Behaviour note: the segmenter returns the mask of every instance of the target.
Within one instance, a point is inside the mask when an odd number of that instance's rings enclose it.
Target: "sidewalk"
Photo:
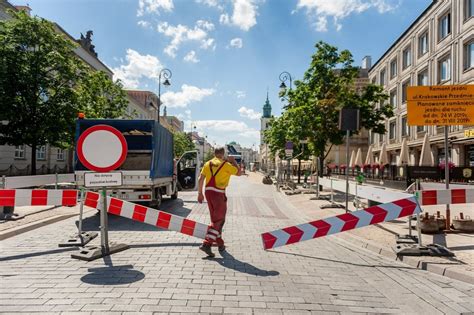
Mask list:
[[[338,237],[350,242],[356,246],[368,249],[389,258],[401,261],[412,266],[454,279],[474,284],[474,234],[458,233],[422,234],[422,244],[437,244],[445,246],[455,254],[453,258],[423,256],[419,257],[413,256],[397,257],[392,247],[396,245],[396,234],[408,235],[408,218],[402,218],[393,221],[366,227],[337,234]],[[311,200],[316,194],[296,194],[285,196],[291,203],[305,214],[309,220],[321,219],[345,213],[345,209],[320,209],[320,206],[328,204],[327,200]],[[461,211],[472,217],[473,210],[469,210],[469,206],[452,206],[451,213],[453,219]],[[424,207],[423,211],[433,214],[439,211],[444,214],[445,205]],[[344,194],[334,194],[336,202],[344,204]],[[331,191],[325,190],[320,194],[329,196]],[[352,212],[356,210],[350,201],[349,208]],[[417,233],[414,228],[413,235]]]

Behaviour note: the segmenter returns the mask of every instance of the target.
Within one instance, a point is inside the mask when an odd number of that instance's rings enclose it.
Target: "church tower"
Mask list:
[[[271,113],[271,105],[269,101],[268,95],[268,91],[267,90],[267,95],[265,103],[263,107],[263,114],[261,118],[261,131],[260,129],[261,143],[260,141],[261,146],[265,144],[264,135],[264,131],[268,129],[269,127],[269,122],[272,116]]]

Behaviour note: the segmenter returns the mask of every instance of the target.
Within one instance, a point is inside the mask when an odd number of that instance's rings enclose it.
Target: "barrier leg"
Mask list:
[[[98,246],[86,246],[79,250],[79,253],[73,254],[70,257],[81,260],[90,261],[107,256],[111,255],[111,254],[125,250],[129,248],[129,246],[125,244],[113,243],[112,241],[109,245],[108,236],[108,225],[107,202],[107,197],[106,190],[105,187],[102,191],[102,208],[100,214],[100,221],[101,243],[100,247]]]
[[[331,190],[330,203],[325,205],[321,205],[320,207],[321,209],[334,208],[340,208],[344,209],[345,207],[342,205],[338,204],[334,202],[334,197],[333,182],[331,178],[330,180],[330,186]]]
[[[25,217],[24,215],[19,215],[14,213],[14,206],[0,206],[0,220],[4,220],[13,221],[21,219]],[[5,190],[6,186],[6,177],[4,174],[1,179],[0,188]]]
[[[58,244],[59,247],[78,246],[82,247],[89,243],[92,240],[98,236],[98,232],[83,232],[83,220],[84,194],[84,190],[80,188],[80,201],[79,205],[80,207],[78,225],[78,233],[75,235],[70,237],[66,242]]]

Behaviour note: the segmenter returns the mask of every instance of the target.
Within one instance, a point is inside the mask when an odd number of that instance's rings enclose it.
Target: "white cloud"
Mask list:
[[[237,90],[236,92],[235,90],[235,93],[238,99],[239,98],[245,98],[246,96],[246,95],[245,91],[241,91]]]
[[[137,22],[138,25],[142,27],[147,29],[151,29],[152,27],[151,28],[151,23],[147,21],[141,20]]]
[[[114,78],[121,80],[125,87],[130,88],[137,88],[140,83],[140,79],[144,78],[157,79],[159,75],[159,72],[163,67],[161,63],[157,57],[150,55],[142,55],[136,51],[132,49],[127,49],[127,53],[126,58],[127,64],[123,64],[118,67],[111,69],[114,73]]]
[[[241,48],[243,47],[243,43],[241,38],[235,38],[230,41],[230,46],[233,47],[237,48]]]
[[[171,57],[175,57],[178,50],[182,43],[192,41],[196,41],[200,43],[202,49],[215,48],[214,39],[208,37],[208,31],[214,30],[214,25],[210,22],[202,20],[198,20],[193,28],[189,28],[186,26],[179,24],[176,26],[169,25],[166,21],[159,24],[157,29],[159,33],[163,34],[167,37],[171,38],[171,42],[164,50],[165,53]]]
[[[247,118],[251,120],[256,120],[260,119],[261,115],[261,113],[255,111],[255,110],[243,106],[237,111],[239,112],[241,117],[243,117]]]
[[[247,31],[257,24],[256,18],[258,14],[257,11],[258,8],[256,4],[256,0],[233,0],[233,12],[230,17],[227,13],[221,14],[220,19],[220,23],[226,25],[232,25],[236,26],[245,31]]]
[[[196,56],[196,52],[193,50],[191,50],[183,59],[184,61],[194,63],[198,63],[200,61]]]
[[[219,9],[219,10],[223,10],[224,9],[223,6],[219,3],[222,1],[218,0],[196,0],[196,3],[198,3],[206,5],[210,7],[215,7]]]
[[[168,92],[164,93],[161,97],[163,104],[169,108],[182,107],[187,107],[190,103],[202,101],[202,99],[215,93],[215,89],[207,89],[203,88],[203,89],[193,86],[183,84],[181,87],[181,92]]]
[[[259,138],[259,131],[255,129],[250,127],[245,123],[241,121],[231,120],[202,120],[200,121],[194,121],[193,123],[197,128],[198,130],[207,131],[212,131],[220,133],[228,133],[234,136],[237,135],[248,138]]]
[[[146,13],[152,13],[159,14],[161,10],[169,12],[171,12],[174,8],[173,0],[139,0],[139,6],[137,12],[137,16],[142,16]]]
[[[334,0],[330,1],[324,0],[298,0],[296,10],[305,9],[307,14],[315,19],[315,24],[317,31],[324,32],[328,30],[327,25],[329,17],[333,19],[336,30],[340,30],[343,26],[338,22],[341,20],[352,14],[358,14],[371,9],[375,9],[380,13],[384,13],[395,9],[398,5],[400,0]]]

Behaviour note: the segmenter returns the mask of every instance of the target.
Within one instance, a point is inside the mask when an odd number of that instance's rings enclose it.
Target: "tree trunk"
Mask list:
[[[36,175],[36,150],[37,146],[36,143],[33,143],[31,146],[32,151],[31,152],[31,175]]]
[[[301,170],[301,159],[298,159],[298,172],[297,183],[300,184]]]

